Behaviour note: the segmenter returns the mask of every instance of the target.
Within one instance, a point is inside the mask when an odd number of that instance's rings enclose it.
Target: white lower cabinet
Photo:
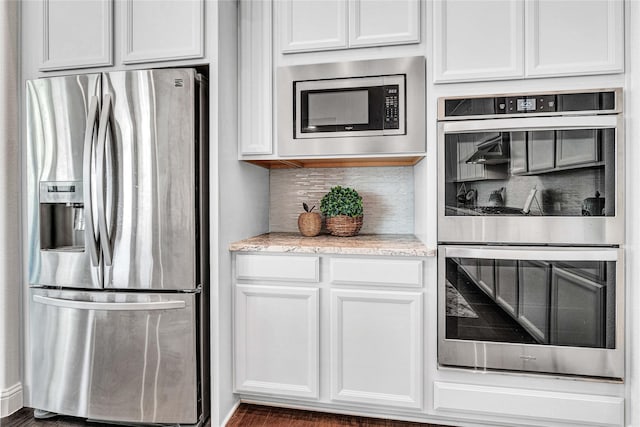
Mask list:
[[[427,264],[422,257],[400,257],[270,253],[234,253],[234,390],[241,399],[249,402],[298,407],[304,409],[456,425],[503,425],[548,427],[571,426],[624,426],[624,394],[617,385],[586,381],[539,377],[514,373],[502,374],[436,366],[435,335],[438,321],[429,310],[437,296],[429,291],[435,285],[427,280]],[[541,300],[551,297],[552,301],[574,297],[577,306],[602,303],[595,282],[559,270],[551,286],[550,266],[543,264],[515,262],[494,269],[492,264],[480,265],[476,259],[461,259],[460,263],[473,281],[481,280],[495,290],[494,298],[533,333],[537,332],[542,340],[548,340],[549,312],[540,312]],[[552,317],[551,322],[589,321],[596,325],[602,321],[578,316],[574,320]]]
[[[331,400],[359,403],[414,408],[420,408],[422,404],[423,367],[422,354],[422,293],[414,292],[391,292],[360,290],[332,290],[330,307],[331,391]]]
[[[239,392],[262,393],[301,398],[317,398],[319,370],[318,356],[319,340],[319,289],[314,287],[265,286],[260,285],[235,285],[235,389]]]

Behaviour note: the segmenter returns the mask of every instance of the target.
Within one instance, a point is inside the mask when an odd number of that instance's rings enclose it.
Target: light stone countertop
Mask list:
[[[228,249],[233,252],[285,252],[298,253],[366,255],[381,256],[407,256],[430,257],[436,255],[436,249],[427,247],[415,236],[411,234],[362,234],[352,237],[336,237],[325,233],[315,237],[305,237],[298,233],[283,232],[267,233],[232,243]]]

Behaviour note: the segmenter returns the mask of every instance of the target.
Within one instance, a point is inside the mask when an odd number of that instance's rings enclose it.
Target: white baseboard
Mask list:
[[[226,426],[230,419],[236,411],[240,405],[241,403],[240,399],[238,399],[230,411],[225,417],[221,423],[221,425],[222,427]]]
[[[23,392],[21,383],[17,383],[5,390],[0,390],[0,418],[3,417],[9,416],[23,407]]]

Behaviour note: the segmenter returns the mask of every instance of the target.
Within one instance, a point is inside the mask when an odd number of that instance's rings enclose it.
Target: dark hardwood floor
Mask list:
[[[356,427],[444,427],[439,425],[397,421],[373,418],[349,416],[271,407],[255,405],[241,404],[237,411],[232,416],[227,425],[229,427],[267,427],[271,426],[286,427],[304,427],[308,426],[327,427],[349,426]],[[24,408],[9,417],[0,419],[0,427],[71,427],[76,426],[113,427],[113,425],[91,422],[71,417],[62,416],[46,420],[34,420],[33,415],[33,410],[29,408]]]
[[[256,427],[278,426],[285,427],[303,427],[307,426],[330,427],[346,426],[373,427],[446,427],[438,425],[398,421],[364,417],[358,417],[334,414],[279,408],[255,405],[242,404],[228,422],[227,427],[243,427],[247,426]]]

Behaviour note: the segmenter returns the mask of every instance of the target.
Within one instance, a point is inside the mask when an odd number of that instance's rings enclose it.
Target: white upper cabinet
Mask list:
[[[43,55],[40,67],[41,71],[112,65],[112,15],[113,5],[111,0],[87,0],[83,1],[61,0],[42,0]]]
[[[204,56],[203,43],[203,0],[175,0],[159,1],[137,0],[127,0],[122,2],[124,30],[123,54],[122,63],[131,63],[199,58]]]
[[[312,51],[347,48],[347,3],[343,0],[311,0],[307,1],[293,0],[284,0],[274,2],[279,9],[282,52]]]
[[[275,2],[279,17],[280,45],[282,53],[301,52],[399,44],[416,43],[420,42],[420,0],[283,0]]]
[[[418,0],[399,1],[395,0],[351,0],[349,4],[349,46],[354,47],[416,43],[420,42],[420,4]]]
[[[239,55],[238,59],[239,81],[239,111],[238,115],[239,125],[239,150],[242,155],[265,154],[272,154],[273,89],[272,80],[272,22],[271,2],[263,1],[241,0],[239,4]]]
[[[502,78],[517,78],[523,76],[523,41],[524,9],[522,1],[506,0],[483,1],[473,0],[439,0],[434,3],[434,62],[435,82],[502,79]]]
[[[35,17],[26,19],[34,26],[42,24],[42,48],[43,56],[39,67],[40,71],[49,71],[95,67],[147,62],[159,62],[200,58],[204,57],[204,0],[123,0],[115,2],[111,0],[38,0],[42,6],[42,22]],[[115,38],[123,49],[115,51],[119,54],[114,61],[112,42]],[[113,34],[114,28],[122,32],[122,36]]]
[[[570,76],[624,72],[624,27],[623,0],[587,0],[583,1],[567,0],[437,0],[434,4],[434,70],[436,82],[491,80],[537,77]]]
[[[573,0],[528,0],[527,5],[527,32],[526,43],[527,61],[526,76],[551,76],[585,74],[597,74],[623,72],[624,40],[623,0],[586,0],[577,2]]]

